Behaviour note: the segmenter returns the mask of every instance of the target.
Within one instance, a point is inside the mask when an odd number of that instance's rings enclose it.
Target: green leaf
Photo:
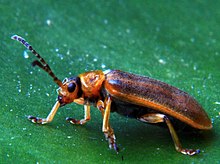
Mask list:
[[[219,1],[174,1],[170,0],[146,1],[142,0],[98,1],[94,0],[88,1],[58,1],[42,0],[18,1],[0,0],[0,7],[1,15],[0,20],[1,24],[0,33],[1,38],[0,47],[0,70],[1,74],[0,83],[1,96],[0,125],[1,132],[0,141],[0,163],[146,163],[219,163],[220,127],[219,113],[220,109],[220,98],[219,94],[220,82],[220,35],[219,31],[220,5]],[[43,56],[57,76],[61,79],[77,75],[86,71],[99,69],[101,70],[116,69],[152,77],[180,88],[189,93],[201,103],[212,120],[214,128],[210,131],[194,133],[177,132],[184,147],[200,149],[202,153],[193,157],[185,156],[176,152],[171,138],[167,129],[141,123],[137,121],[120,116],[116,113],[111,114],[111,124],[114,129],[121,152],[117,154],[109,149],[102,132],[102,118],[100,113],[96,108],[92,108],[92,120],[84,126],[74,126],[65,122],[65,117],[83,118],[83,107],[75,104],[68,105],[60,109],[52,123],[41,126],[29,122],[26,117],[30,115],[46,117],[55,102],[57,95],[56,90],[57,86],[44,71],[31,67],[31,62],[36,59],[33,55],[22,46],[9,38],[14,34],[21,35]]]

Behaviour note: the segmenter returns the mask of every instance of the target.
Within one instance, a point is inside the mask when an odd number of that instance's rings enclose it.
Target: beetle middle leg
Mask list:
[[[183,154],[190,155],[194,155],[199,153],[200,151],[201,150],[188,149],[182,148],[182,146],[176,133],[171,122],[167,116],[163,114],[146,114],[142,116],[139,119],[140,121],[150,123],[158,123],[165,122],[167,125],[173,140],[175,147],[177,151],[182,153]]]
[[[105,102],[99,101],[97,104],[97,108],[101,111],[103,118],[103,125],[102,130],[105,136],[106,140],[108,140],[109,144],[109,148],[112,149],[113,147],[116,152],[120,151],[119,150],[116,144],[116,138],[114,132],[114,131],[111,127],[109,123],[110,114],[111,108],[111,103],[112,101],[110,97],[107,97],[105,100]]]
[[[68,118],[70,117],[66,118],[67,121],[73,124],[78,124],[82,125],[89,121],[91,119],[90,114],[90,106],[91,105],[87,104],[85,105],[84,106],[84,118],[80,120],[77,120],[73,118]]]

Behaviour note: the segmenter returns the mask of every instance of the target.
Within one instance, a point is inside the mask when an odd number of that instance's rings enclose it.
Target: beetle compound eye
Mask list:
[[[75,90],[76,86],[76,84],[75,83],[71,83],[67,86],[69,87],[67,88],[69,92],[73,92]]]

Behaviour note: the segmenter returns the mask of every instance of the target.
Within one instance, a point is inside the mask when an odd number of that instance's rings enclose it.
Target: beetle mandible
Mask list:
[[[67,118],[66,120],[73,124],[84,124],[90,120],[90,106],[92,105],[98,108],[102,115],[103,119],[102,130],[109,145],[109,147],[115,149],[117,153],[119,150],[116,144],[116,138],[113,129],[110,125],[109,120],[110,116],[110,112],[116,112],[127,117],[131,117],[146,123],[165,123],[169,130],[175,146],[175,149],[183,154],[190,155],[198,154],[200,149],[187,149],[182,147],[171,120],[174,120],[194,128],[204,130],[209,130],[212,128],[212,124],[208,116],[199,103],[187,93],[177,88],[160,81],[146,77],[133,74],[117,70],[111,70],[103,71],[99,70],[86,72],[81,74],[76,77],[66,78],[62,81],[57,78],[49,66],[45,61],[26,40],[17,35],[11,36],[11,38],[20,42],[40,60],[36,60],[31,64],[34,66],[38,66],[48,73],[53,79],[55,83],[59,86],[58,91],[58,97],[56,102],[51,111],[46,118],[40,118],[32,116],[28,116],[28,119],[32,121],[33,123],[44,124],[48,123],[52,121],[59,107],[74,102],[84,106],[84,118],[80,120],[77,120],[73,118]]]

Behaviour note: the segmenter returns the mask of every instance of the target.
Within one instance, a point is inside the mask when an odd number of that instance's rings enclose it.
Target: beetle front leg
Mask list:
[[[86,105],[88,104],[84,105],[84,119],[78,120],[77,120],[73,118],[68,118],[70,117],[66,118],[67,121],[73,124],[77,124],[82,125],[89,121],[91,119],[90,114],[90,105]]]
[[[53,107],[51,111],[48,115],[47,118],[40,118],[32,116],[28,116],[28,119],[32,121],[33,123],[44,124],[48,123],[52,121],[60,105],[59,101],[57,101]]]
[[[104,111],[104,108],[100,107],[99,109],[102,113],[103,117],[103,125],[102,130],[105,136],[106,140],[108,140],[109,144],[109,148],[111,149],[114,148],[114,150],[118,153],[119,150],[116,144],[116,137],[115,137],[113,129],[111,128],[109,122],[111,107],[111,103],[112,101],[110,97],[108,97],[105,102],[106,106]]]
[[[139,119],[140,121],[150,123],[158,123],[165,122],[167,125],[173,140],[175,147],[175,148],[177,151],[183,153],[181,154],[190,155],[194,155],[199,153],[201,151],[198,149],[196,150],[192,149],[188,149],[182,148],[182,146],[176,133],[171,122],[167,116],[163,114],[148,114],[141,116]]]

